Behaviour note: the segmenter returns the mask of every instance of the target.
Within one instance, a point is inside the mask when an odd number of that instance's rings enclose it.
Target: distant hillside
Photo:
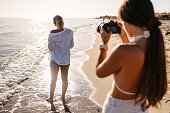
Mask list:
[[[159,18],[161,20],[170,20],[170,12],[168,13],[156,13],[155,16]]]
[[[170,20],[170,12],[168,13],[155,13],[155,16],[159,18],[161,20]],[[117,16],[111,16],[105,15],[107,16],[102,16],[94,18],[96,19],[103,19],[105,17],[105,18],[116,19],[116,20],[120,18]]]
[[[109,16],[108,15],[104,16],[97,17],[94,19],[103,19],[104,17],[108,19],[108,18],[113,19],[118,19],[120,17],[116,16]]]

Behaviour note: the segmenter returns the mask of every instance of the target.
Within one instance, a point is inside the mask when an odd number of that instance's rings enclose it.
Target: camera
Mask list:
[[[120,33],[119,34],[121,33],[121,29],[118,25],[117,27],[117,20],[115,23],[112,19],[111,21],[109,17],[109,22],[106,23],[104,22],[106,17],[105,18],[104,16],[103,21],[97,28],[97,32],[100,33],[100,32],[103,26],[103,28],[108,34],[111,30],[112,34]]]

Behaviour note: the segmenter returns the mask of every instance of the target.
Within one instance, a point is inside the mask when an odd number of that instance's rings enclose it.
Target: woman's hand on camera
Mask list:
[[[121,32],[120,36],[124,44],[125,43],[129,43],[129,41],[126,33],[124,27],[123,29],[123,25],[121,23],[117,22],[117,27],[118,25],[121,29]]]
[[[109,41],[112,33],[111,32],[107,33],[102,27],[101,36],[102,40],[104,44],[107,44]]]

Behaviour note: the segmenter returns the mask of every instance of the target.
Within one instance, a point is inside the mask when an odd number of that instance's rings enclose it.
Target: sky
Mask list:
[[[0,0],[0,18],[51,18],[57,14],[58,14],[65,18],[90,18],[102,16],[107,15],[118,15],[118,9],[123,0]],[[155,10],[155,12],[170,12],[169,3],[170,5],[170,0],[151,0],[154,6]]]

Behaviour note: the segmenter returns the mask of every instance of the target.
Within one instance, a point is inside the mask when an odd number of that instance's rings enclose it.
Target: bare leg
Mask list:
[[[63,67],[65,66],[61,67],[61,72],[62,86],[62,94],[61,99],[64,103],[65,99],[65,94],[67,90],[68,84],[68,74],[69,66],[67,66]]]
[[[51,68],[51,78],[50,91],[50,97],[47,99],[45,100],[51,103],[53,102],[54,91],[56,87],[56,83],[58,75],[59,68]]]

